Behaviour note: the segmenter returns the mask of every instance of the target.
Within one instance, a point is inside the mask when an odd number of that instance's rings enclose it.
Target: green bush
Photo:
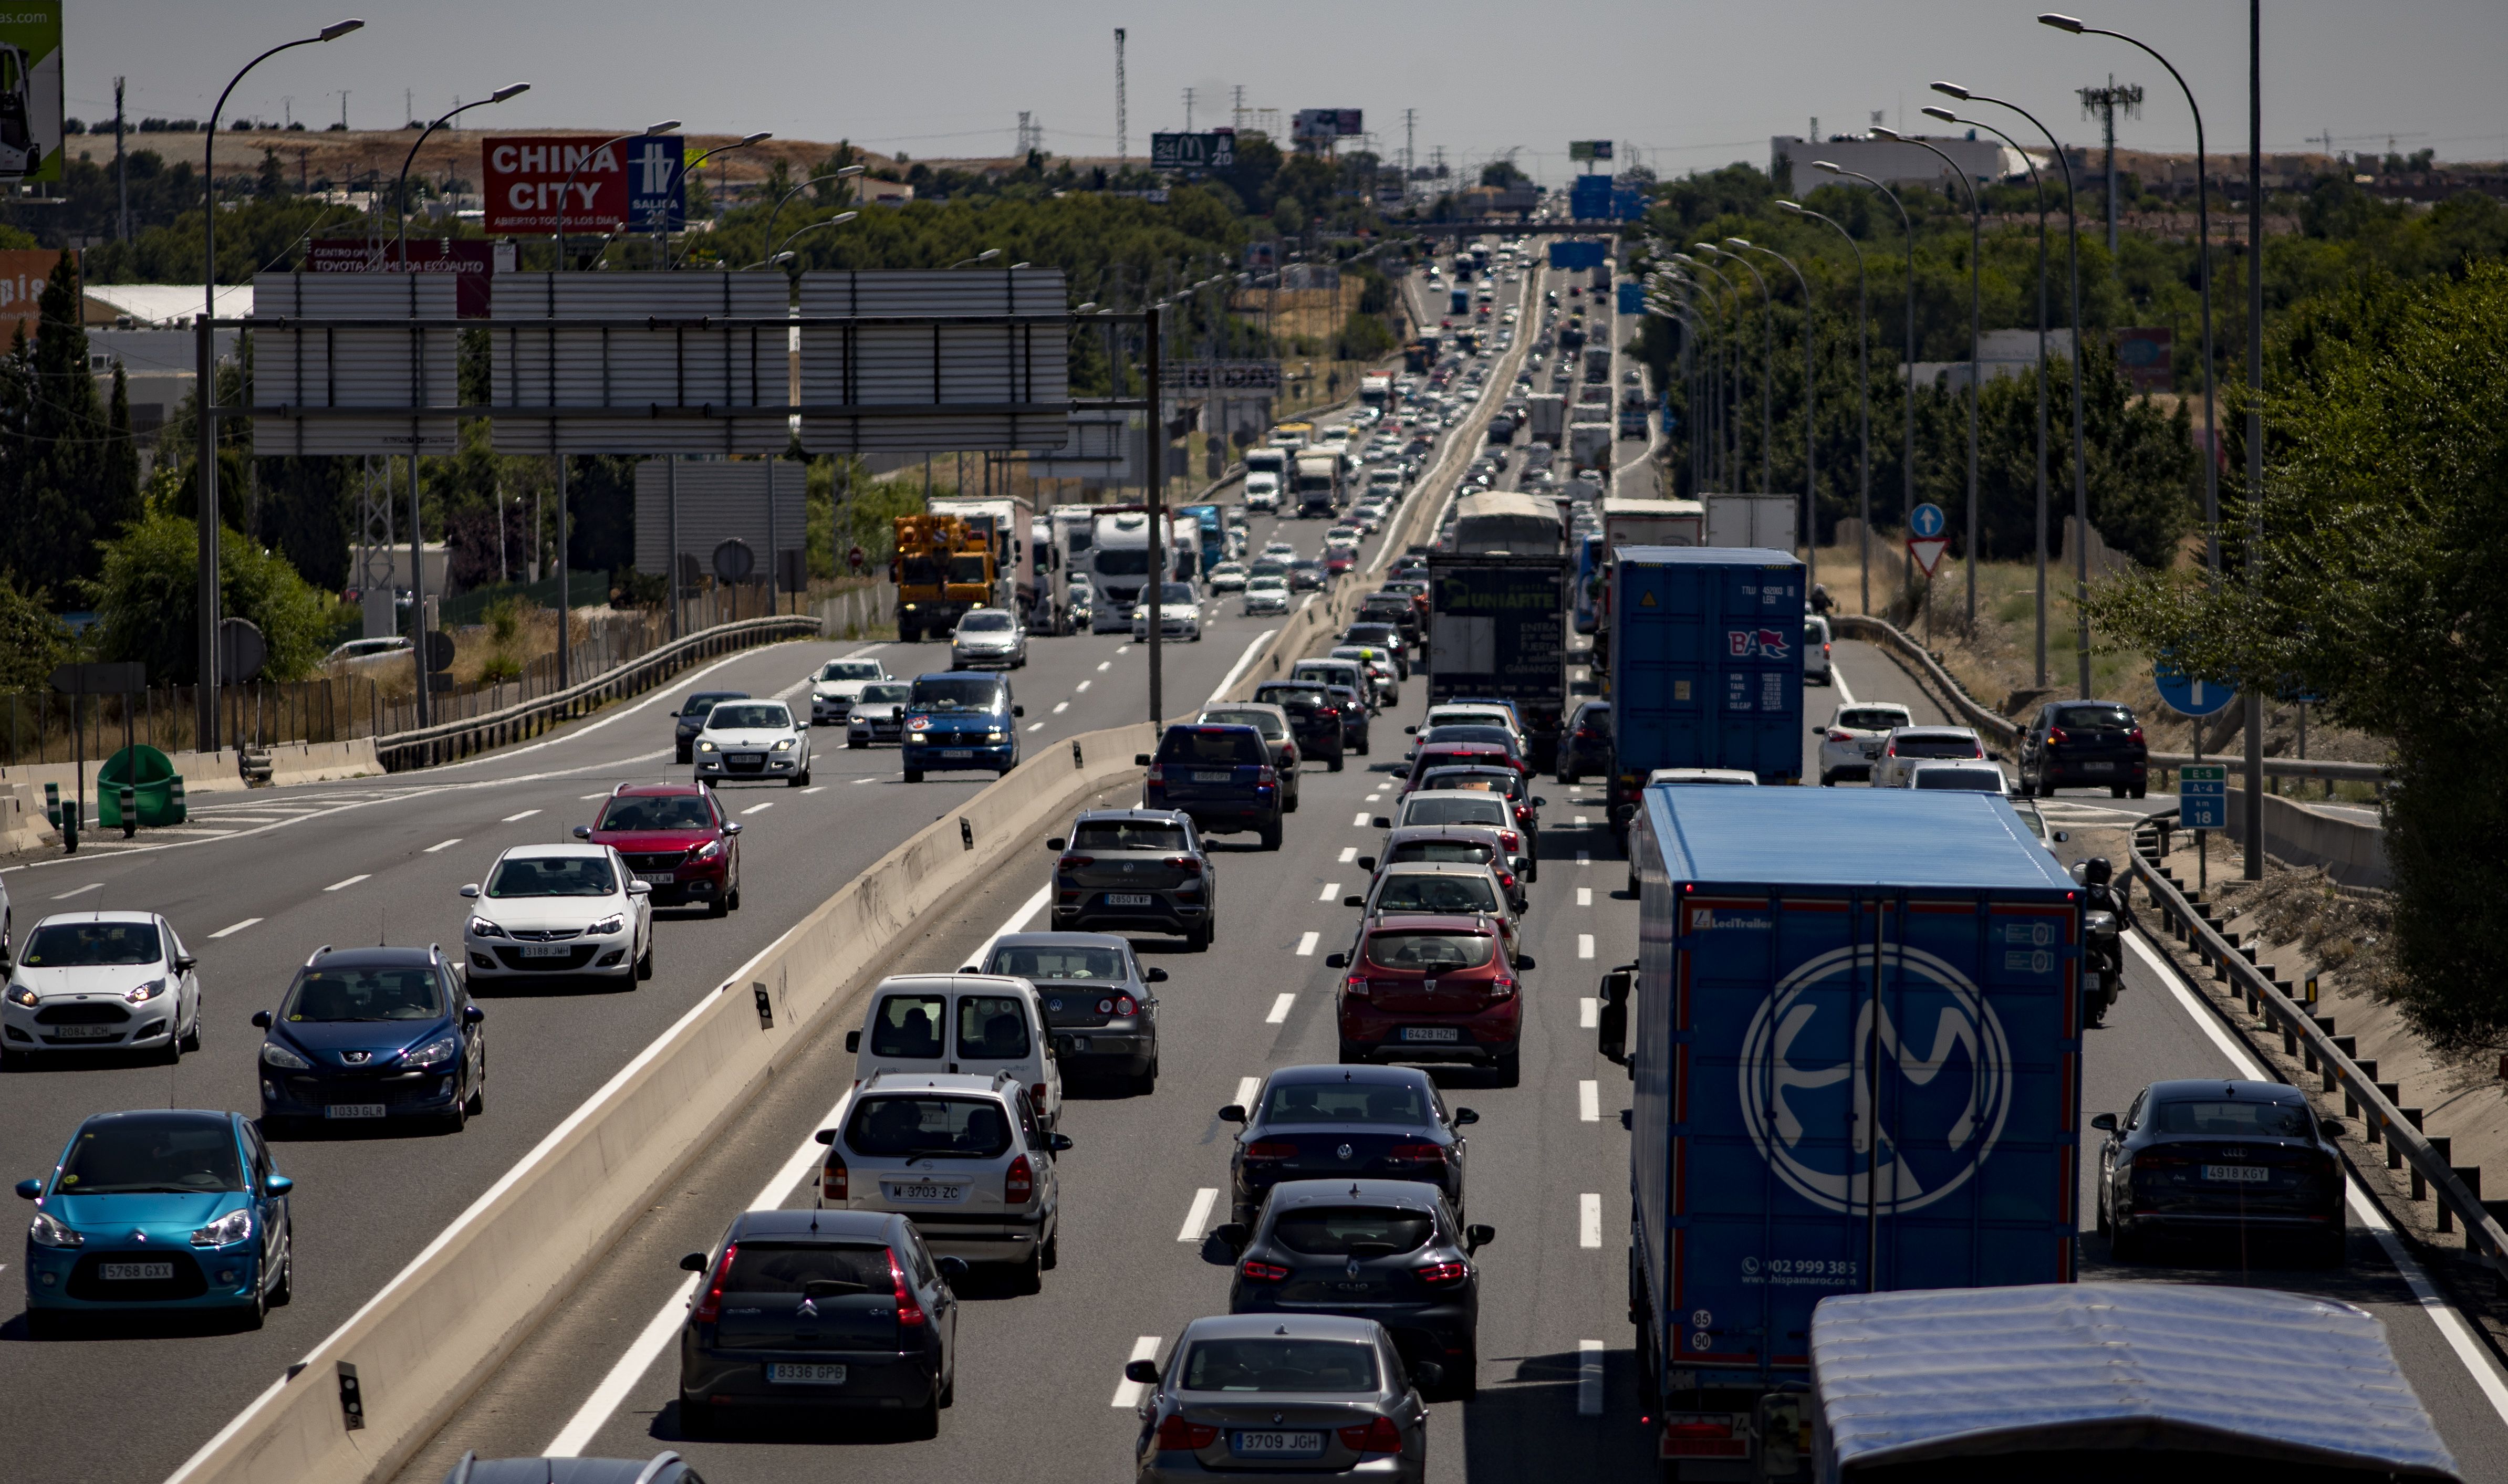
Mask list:
[[[190,684],[198,678],[197,527],[193,520],[158,513],[131,524],[120,537],[103,543],[103,575],[85,586],[97,613],[100,659],[144,663],[151,684]],[[261,629],[268,649],[263,679],[302,679],[319,665],[332,623],[331,604],[281,558],[228,529],[218,547],[222,614],[249,619]]]

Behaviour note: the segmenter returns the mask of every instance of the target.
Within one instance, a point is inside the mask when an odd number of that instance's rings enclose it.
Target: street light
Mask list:
[[[556,213],[554,240],[556,259],[552,271],[563,271],[565,261],[564,232],[569,200],[575,176],[583,166],[610,147],[633,139],[665,134],[681,127],[679,119],[656,122],[641,130],[614,136],[585,152],[572,168],[563,183]],[[566,627],[561,625],[561,639]]]
[[[766,222],[766,235],[771,238],[781,212],[793,197],[812,186],[830,181],[852,178],[864,174],[867,167],[860,165],[847,165],[834,171],[812,177],[790,188],[781,196]]]
[[[1869,325],[1865,267],[1860,241],[1837,221],[1790,199],[1778,199],[1777,208],[1827,224],[1849,242],[1858,268],[1859,384],[1860,428],[1859,501],[1861,601],[1863,612],[1870,614],[1869,570],[1870,518]]]
[[[796,255],[791,251],[777,251],[767,258],[746,266],[740,271],[744,271],[758,269],[777,266],[793,260]]]
[[[487,98],[456,106],[427,125],[410,148],[399,173],[394,194],[399,262],[406,271],[406,182],[417,153],[427,137],[454,118],[472,109],[501,102],[530,90],[529,83],[514,83],[497,90]]]
[[[1772,459],[1773,440],[1773,302],[1764,279],[1747,260],[1717,244],[1702,242],[1694,244],[1698,251],[1722,257],[1735,263],[1750,274],[1762,295],[1763,351],[1762,396],[1762,476],[1759,489],[1762,493],[1773,492]]]
[[[1911,513],[1916,503],[1914,413],[1915,294],[1912,225],[1901,201],[1882,181],[1863,173],[1844,169],[1830,162],[1814,161],[1815,169],[1863,181],[1888,199],[1901,219],[1905,252],[1905,306],[1902,323],[1903,345],[1902,356],[1902,521]],[[1912,583],[1912,554],[1908,555],[1904,568],[1907,583]]]
[[[988,248],[971,258],[949,265],[950,269],[955,270],[987,262],[1001,256],[1001,248]]]
[[[701,152],[693,158],[674,165],[672,187],[717,155],[754,146],[774,137],[770,131],[756,131],[735,141]],[[670,228],[670,213],[668,203],[675,192],[667,187],[663,193],[664,204],[654,212],[655,261],[657,267],[673,267],[667,251],[667,239]]]
[[[1967,191],[1972,206],[1972,348],[1969,391],[1970,424],[1965,569],[1967,578],[1966,616],[1968,632],[1973,636],[1976,594],[1975,568],[1979,525],[1978,425],[1981,391],[1979,369],[1979,302],[1981,268],[1981,202],[1974,185],[1945,152],[1922,139],[1900,134],[1876,125],[1867,131],[1875,137],[1913,144],[1935,155]]]
[[[1738,286],[1718,270],[1688,253],[1677,252],[1670,255],[1674,260],[1711,274],[1732,294],[1733,310],[1730,334],[1718,338],[1716,356],[1729,374],[1728,393],[1719,397],[1718,417],[1722,431],[1719,481],[1728,490],[1737,490],[1741,465],[1740,430],[1735,416],[1741,405],[1741,372],[1739,346],[1741,297]],[[1733,350],[1728,360],[1724,347],[1729,343]]]
[[[1816,580],[1816,460],[1815,325],[1814,306],[1806,277],[1790,260],[1769,248],[1755,245],[1740,237],[1727,237],[1726,242],[1743,250],[1762,253],[1785,265],[1795,276],[1804,298],[1805,320],[1803,330],[1805,365],[1804,407],[1806,460],[1802,536],[1807,571]]]
[[[1982,121],[1965,119],[1950,110],[1929,105],[1921,111],[1945,123],[1988,130],[2020,154],[2038,199],[2039,230],[2038,297],[2038,364],[2036,413],[2035,684],[2044,687],[2047,682],[2047,564],[2048,506],[2047,474],[2047,379],[2048,372],[2047,342],[2047,201],[2043,179],[2025,150],[2006,131]],[[1935,90],[1955,96],[1961,95],[1951,85],[1936,82]]]
[[[214,419],[206,415],[196,416],[198,460],[196,514],[198,540],[199,683],[196,688],[196,746],[213,751],[219,748],[216,694],[219,681],[217,640],[220,616],[218,555],[218,496]],[[214,400],[216,291],[215,226],[218,208],[213,160],[214,142],[224,104],[241,79],[265,60],[284,51],[315,43],[324,43],[362,28],[364,21],[351,18],[325,25],[314,35],[279,44],[256,55],[233,76],[210,112],[203,145],[204,227],[204,313],[198,325],[197,391],[203,409]]]
[[[853,211],[847,211],[829,218],[800,227],[777,244],[777,249],[765,263],[789,259],[795,255],[786,249],[801,235],[814,231],[842,225],[856,219],[860,213]],[[767,266],[763,263],[752,267]]]

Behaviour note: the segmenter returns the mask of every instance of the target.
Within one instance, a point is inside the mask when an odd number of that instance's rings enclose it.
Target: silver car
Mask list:
[[[840,1124],[816,1136],[830,1149],[822,1165],[822,1198],[828,1205],[847,1210],[891,1212],[910,1218],[934,1255],[1014,1266],[1025,1290],[1035,1292],[1043,1271],[1055,1266],[1059,1213],[1055,1156],[1073,1145],[1069,1137],[1046,1132],[1016,1072],[1005,1068],[992,1073],[876,1072],[855,1089]]]
[[[1443,1367],[1431,1360],[1406,1367],[1388,1332],[1375,1320],[1327,1315],[1250,1314],[1200,1318],[1186,1325],[1163,1364],[1146,1358],[1126,1363],[1125,1378],[1146,1390],[1137,1405],[1136,1478],[1141,1484],[1281,1474],[1307,1479],[1416,1484],[1425,1478],[1427,1411],[1420,1390],[1444,1384]]]
[[[1290,593],[1286,580],[1280,576],[1265,574],[1251,577],[1243,592],[1241,612],[1247,616],[1262,614],[1285,614],[1290,608]]]
[[[719,703],[708,714],[694,742],[695,779],[712,787],[726,780],[782,781],[793,787],[807,787],[811,778],[811,738],[807,725],[795,719],[785,703],[768,699]]]
[[[961,618],[951,635],[951,669],[964,670],[989,668],[1010,669],[1023,668],[1027,661],[1027,633],[1015,614],[1001,608],[975,608]]]
[[[166,918],[147,912],[94,911],[55,914],[40,921],[28,933],[0,992],[0,1062],[15,1062],[36,1052],[153,1049],[171,1063],[200,1045],[201,990],[193,959]]]

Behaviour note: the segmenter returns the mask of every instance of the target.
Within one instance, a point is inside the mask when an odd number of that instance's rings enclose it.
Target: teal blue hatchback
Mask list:
[[[95,1115],[81,1123],[49,1176],[18,1181],[17,1193],[36,1205],[26,1241],[24,1267],[29,1338],[57,1338],[84,1317],[118,1313],[225,1311],[250,1328],[258,1328],[269,1307],[287,1302],[292,1283],[291,1179],[278,1174],[257,1126],[237,1113],[206,1110],[144,1110]]]

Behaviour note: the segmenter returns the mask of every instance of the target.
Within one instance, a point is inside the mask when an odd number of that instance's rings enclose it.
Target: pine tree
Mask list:
[[[25,396],[21,447],[23,459],[10,532],[17,573],[24,586],[60,603],[69,600],[76,581],[94,577],[101,568],[99,502],[122,514],[125,505],[105,495],[104,485],[108,426],[89,365],[89,342],[82,323],[83,297],[74,255],[62,253],[39,300],[39,329],[20,373]]]
[[[141,489],[138,452],[132,431],[127,379],[123,365],[115,363],[107,422],[108,440],[104,452],[95,514],[98,535],[109,538],[141,515]]]

